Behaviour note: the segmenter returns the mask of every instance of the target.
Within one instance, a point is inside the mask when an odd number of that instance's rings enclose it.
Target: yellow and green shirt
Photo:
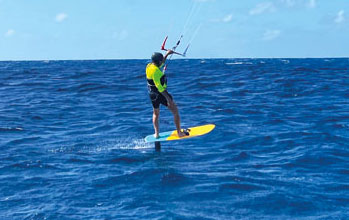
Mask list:
[[[152,63],[149,63],[146,68],[146,76],[149,90],[155,92],[162,92],[166,90],[167,86],[167,82],[166,75],[161,71],[159,67]]]

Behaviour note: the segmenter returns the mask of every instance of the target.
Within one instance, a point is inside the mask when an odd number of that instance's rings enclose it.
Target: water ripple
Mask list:
[[[168,79],[168,89],[178,105],[183,126],[187,127],[208,123],[216,123],[216,130],[202,137],[188,140],[162,143],[162,150],[155,150],[153,144],[143,142],[144,136],[153,133],[151,104],[147,92],[144,70],[148,60],[119,60],[8,62],[0,62],[0,219],[308,219],[348,219],[349,108],[348,99],[349,72],[348,59],[228,59],[172,60],[167,71]],[[174,130],[173,117],[166,108],[161,108],[160,130]]]

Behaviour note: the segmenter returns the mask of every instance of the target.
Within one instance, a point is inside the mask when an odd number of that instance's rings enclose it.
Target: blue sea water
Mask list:
[[[142,139],[147,135],[153,133],[151,104],[148,98],[144,71],[148,60],[123,60],[0,62],[0,219],[198,219],[349,219],[349,58],[337,59],[210,59],[172,60],[167,69],[169,89],[179,107],[183,128],[210,123],[216,124],[215,130],[205,136],[181,141],[163,142],[160,151]],[[160,131],[174,130],[173,117],[166,107],[161,107]]]

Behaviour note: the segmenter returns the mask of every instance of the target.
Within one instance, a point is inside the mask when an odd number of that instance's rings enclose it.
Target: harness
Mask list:
[[[153,80],[154,79],[147,79],[148,92],[151,93],[149,92],[154,92],[159,93],[159,92]],[[162,86],[163,85],[167,84],[167,78],[165,74],[160,78],[160,82]]]

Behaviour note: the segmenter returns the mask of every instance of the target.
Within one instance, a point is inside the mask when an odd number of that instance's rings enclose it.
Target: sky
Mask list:
[[[187,58],[272,58],[349,57],[349,0],[189,0],[0,0],[0,60],[62,60],[103,59],[148,59],[154,51],[159,51],[164,38],[168,36],[166,47],[172,48],[182,34],[184,36],[176,51],[181,52],[190,44],[187,54]]]

